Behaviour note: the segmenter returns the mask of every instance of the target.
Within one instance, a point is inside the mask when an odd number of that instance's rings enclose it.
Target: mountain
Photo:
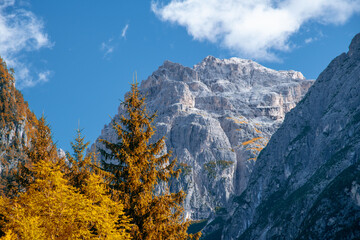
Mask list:
[[[18,161],[24,158],[24,155],[22,146],[28,144],[29,140],[29,134],[37,117],[29,110],[27,102],[25,102],[22,95],[15,87],[15,80],[13,76],[13,72],[8,70],[5,62],[0,57],[0,196],[3,191],[8,191],[2,188],[8,184],[3,181],[13,181],[11,173],[12,169],[17,166]]]
[[[290,111],[302,98],[312,84],[312,80],[306,80],[300,72],[292,71],[277,71],[264,67],[253,61],[235,58],[221,60],[210,56],[191,68],[167,61],[146,80],[141,83],[140,90],[146,97],[147,109],[151,112],[157,112],[155,140],[166,135],[166,151],[171,150],[178,159],[182,174],[178,181],[172,183],[171,189],[176,190],[183,189],[188,193],[184,205],[187,218],[194,219],[208,219],[217,211],[223,211],[232,197],[241,194],[245,188],[259,151],[266,145],[267,141],[280,125],[284,119],[285,113]],[[99,139],[106,139],[113,142],[118,141],[110,123],[104,127]],[[120,115],[124,113],[121,104],[118,113],[113,119],[118,122]],[[102,148],[104,147],[97,141],[93,147]]]
[[[228,221],[222,234],[223,239],[360,239],[360,63],[360,33],[351,42],[348,53],[344,53],[334,59],[321,74],[300,103],[290,112],[286,116],[282,125],[272,137],[266,148],[260,154],[254,168],[247,188],[240,197],[236,198],[233,206],[236,210]]]

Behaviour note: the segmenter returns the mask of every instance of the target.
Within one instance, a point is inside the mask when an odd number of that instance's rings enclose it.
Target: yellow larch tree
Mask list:
[[[158,240],[197,239],[201,236],[200,232],[194,235],[186,233],[190,222],[184,219],[182,204],[186,194],[182,191],[175,193],[170,193],[168,186],[162,194],[155,194],[155,188],[161,183],[167,186],[167,184],[171,177],[178,177],[179,171],[173,170],[177,160],[169,161],[170,153],[160,155],[164,145],[164,137],[155,142],[151,142],[151,138],[154,134],[153,122],[156,115],[149,115],[145,105],[145,97],[141,96],[137,83],[131,84],[131,91],[124,98],[123,106],[126,111],[126,115],[121,117],[119,122],[113,122],[113,127],[117,133],[118,143],[113,143],[105,140],[101,140],[107,149],[100,150],[102,154],[105,158],[102,162],[104,168],[111,173],[109,181],[113,192],[113,199],[124,202],[124,211],[131,219],[132,226],[131,236],[137,240]]]
[[[18,196],[12,198],[0,197],[0,213],[1,217],[0,222],[1,229],[5,234],[2,239],[37,239],[41,240],[46,239],[130,239],[130,235],[125,231],[128,226],[125,219],[120,227],[118,223],[118,217],[123,215],[122,206],[112,201],[107,194],[102,178],[96,175],[90,175],[88,181],[90,182],[87,187],[87,194],[82,194],[74,187],[70,185],[68,180],[64,177],[63,162],[53,152],[55,147],[51,140],[51,136],[50,129],[42,117],[38,123],[35,133],[31,140],[31,146],[27,151],[30,163],[26,167],[26,172],[23,172],[23,177],[24,189]]]
[[[67,153],[67,159],[72,167],[70,167],[66,177],[71,185],[76,188],[79,192],[95,203],[99,209],[99,218],[103,218],[99,224],[98,228],[106,229],[100,224],[105,224],[109,222],[113,222],[116,223],[116,229],[121,232],[128,234],[132,226],[129,222],[129,218],[123,214],[123,206],[121,203],[113,201],[111,198],[108,184],[105,181],[105,176],[108,176],[108,173],[102,170],[99,166],[95,153],[85,154],[86,150],[89,143],[84,141],[85,137],[82,134],[82,130],[77,128],[76,133],[75,141],[70,143],[74,154]],[[107,214],[106,211],[114,209],[114,208],[118,210],[117,215],[115,213]],[[104,213],[100,213],[100,211],[104,211]]]

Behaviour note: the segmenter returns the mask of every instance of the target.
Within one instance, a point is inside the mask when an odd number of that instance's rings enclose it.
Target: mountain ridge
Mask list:
[[[344,53],[335,58],[320,75],[301,102],[290,112],[286,116],[282,125],[272,137],[269,143],[259,156],[252,173],[247,188],[234,204],[236,208],[222,234],[223,239],[322,239],[335,239],[341,235],[341,239],[352,239],[360,237],[360,220],[360,202],[356,199],[360,198],[359,178],[360,170],[359,166],[360,152],[360,96],[359,92],[360,86],[360,33],[354,37],[350,45],[348,53]]]

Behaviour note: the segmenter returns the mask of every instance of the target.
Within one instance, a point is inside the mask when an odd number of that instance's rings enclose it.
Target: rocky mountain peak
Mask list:
[[[289,83],[289,79],[302,81],[306,79],[301,72],[291,70],[283,71],[285,70],[278,71],[267,68],[251,60],[243,59],[239,58],[221,59],[212,56],[208,56],[203,60],[191,68],[166,60],[147,80],[142,82],[142,87],[147,88],[151,86],[156,86],[162,82],[171,80],[172,81],[189,82],[196,81],[204,83],[209,88],[217,88],[222,91],[232,91],[237,90],[242,91],[245,89],[250,92],[253,88],[260,88],[281,85],[288,85],[291,81]]]
[[[166,151],[171,150],[178,159],[180,167],[184,173],[178,181],[173,182],[171,187],[176,190],[183,189],[188,193],[185,202],[185,209],[187,217],[194,219],[201,219],[208,218],[218,209],[226,206],[234,194],[240,194],[244,189],[258,153],[257,149],[261,148],[280,125],[286,112],[290,111],[302,98],[314,81],[304,79],[300,73],[293,71],[278,71],[266,68],[255,62],[238,58],[220,59],[209,56],[192,68],[186,67],[180,64],[166,61],[154,73],[141,83],[140,90],[146,97],[147,109],[151,112],[157,112],[155,140],[166,135]],[[116,136],[110,124],[103,128],[101,138],[116,142]],[[124,109],[119,106],[119,113],[113,118],[116,122]],[[100,149],[102,144],[96,143]]]
[[[254,65],[261,66],[261,65],[251,60],[247,59],[243,59],[235,57],[234,57],[227,59],[223,59],[217,58],[213,56],[210,55],[206,57],[199,63],[194,66],[195,69],[200,66],[212,66],[217,64],[221,65],[238,64],[244,64],[242,65],[250,64]]]
[[[215,56],[208,55],[210,56],[205,57],[202,62],[213,62],[219,59],[217,58],[213,57]]]
[[[299,72],[291,70],[285,71],[278,71],[267,68],[251,60],[243,59],[234,57],[229,59],[219,59],[208,55],[204,60],[193,67],[193,70],[197,72],[198,79],[208,85],[220,80],[225,81],[242,86],[244,88],[253,89],[251,88],[265,87],[284,83],[288,83],[289,78],[296,80],[305,80],[305,77]]]
[[[169,60],[165,60],[163,64],[163,65],[160,66],[159,69],[171,69],[179,67],[184,67],[181,64],[177,63],[175,63]]]
[[[348,56],[351,57],[360,57],[360,33],[358,34],[353,38],[349,47]]]

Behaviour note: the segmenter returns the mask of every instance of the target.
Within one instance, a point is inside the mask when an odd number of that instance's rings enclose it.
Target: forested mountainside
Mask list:
[[[24,159],[23,145],[29,144],[29,134],[37,120],[35,115],[29,110],[27,102],[23,98],[22,94],[15,88],[15,81],[12,70],[8,70],[5,62],[0,57],[0,186],[0,192],[5,191],[13,191],[4,186],[9,184],[12,186],[11,182],[13,182],[12,170],[17,167],[18,160]]]

